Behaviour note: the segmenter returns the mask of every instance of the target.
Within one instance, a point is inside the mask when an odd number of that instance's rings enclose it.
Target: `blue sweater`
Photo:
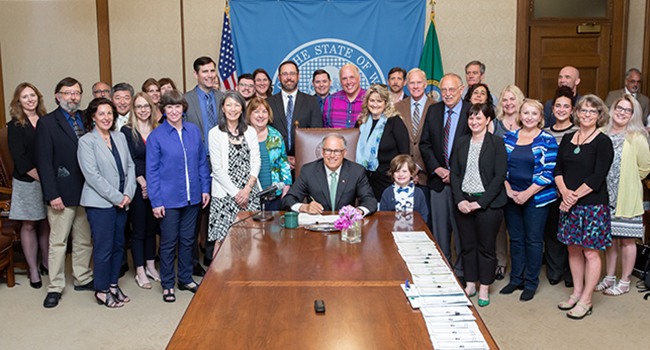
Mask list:
[[[415,186],[414,191],[414,205],[413,210],[419,212],[423,219],[426,224],[428,221],[428,209],[424,195],[421,189]],[[393,187],[392,185],[385,189],[382,195],[380,202],[380,211],[395,211],[395,197]]]

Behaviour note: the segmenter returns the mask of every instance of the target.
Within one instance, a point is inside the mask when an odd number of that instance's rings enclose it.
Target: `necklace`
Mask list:
[[[582,132],[578,131],[577,140],[577,145],[573,152],[575,155],[579,154],[581,150],[580,147],[585,142],[599,129],[596,128],[583,142],[581,145],[580,141],[579,141],[581,133]]]
[[[238,135],[233,135],[228,128],[228,137],[233,141],[239,141],[243,135],[242,135],[238,133]]]

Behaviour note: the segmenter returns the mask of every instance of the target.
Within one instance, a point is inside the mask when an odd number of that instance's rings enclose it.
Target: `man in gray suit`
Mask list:
[[[184,119],[198,126],[201,131],[202,140],[204,143],[209,165],[209,154],[208,135],[210,130],[217,125],[217,117],[220,111],[221,100],[223,96],[222,92],[213,89],[214,83],[217,78],[216,63],[209,57],[203,56],[196,59],[193,64],[194,72],[194,76],[197,80],[197,86],[193,89],[185,94],[184,96],[189,105]],[[198,238],[203,220],[207,229],[207,221],[209,210],[209,205],[206,209],[199,211],[199,217],[197,220],[197,226],[195,243],[193,249],[193,263],[194,267],[193,274],[198,276],[202,276],[206,273],[199,263]],[[206,245],[206,257],[211,257],[213,252],[208,252],[209,247]],[[204,264],[209,265],[210,259],[206,258]]]
[[[301,92],[297,89],[300,78],[297,64],[292,61],[284,61],[280,66],[278,70],[278,74],[281,84],[281,91],[266,99],[273,113],[273,119],[272,126],[279,131],[285,142],[286,149],[291,169],[295,167],[294,148],[295,121],[299,121],[299,128],[322,128],[323,124],[323,118],[319,106],[318,99],[314,96],[309,95]]]
[[[614,101],[626,93],[631,95],[637,99],[643,109],[642,116],[644,125],[647,125],[647,120],[650,113],[650,99],[639,92],[642,79],[642,74],[637,68],[632,68],[626,72],[625,87],[622,89],[609,92],[605,102],[606,105],[609,109]]]

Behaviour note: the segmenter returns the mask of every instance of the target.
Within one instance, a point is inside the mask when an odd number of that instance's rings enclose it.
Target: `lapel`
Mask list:
[[[94,138],[94,142],[98,145],[99,151],[103,156],[108,163],[112,165],[117,174],[117,166],[113,155],[110,150],[106,145],[103,139],[95,127],[91,132],[91,136]],[[116,145],[117,148],[117,142]]]
[[[466,113],[467,109],[472,108],[462,100],[458,103],[461,103],[461,110],[459,116],[455,135],[454,140],[456,140],[461,136],[465,135],[468,127],[467,126],[467,119],[464,117]]]
[[[332,204],[330,199],[329,184],[328,186],[327,174],[325,170],[324,160],[321,158],[317,163],[315,175],[316,182],[324,185],[321,186],[322,194],[326,200],[324,202],[328,203],[330,208],[332,208]]]
[[[418,129],[416,133],[416,139],[419,140],[421,139],[421,135],[423,130],[423,127],[426,116],[428,109],[433,103],[433,99],[429,97],[427,97],[427,101],[423,107],[422,109],[420,123]],[[409,112],[412,116],[411,108],[410,110],[411,102],[411,97],[408,98],[409,106]],[[409,130],[411,130],[413,125],[409,125]],[[410,120],[409,118],[409,122],[410,124]]]
[[[285,130],[287,130],[287,134],[290,131],[288,127],[287,128],[286,116],[284,107],[283,102],[282,92],[281,92],[273,96],[276,98],[272,98],[272,102],[274,103],[279,115],[278,116],[274,116],[274,118],[279,118],[279,121],[282,126],[284,126]]]
[[[58,112],[56,116],[56,120],[59,125],[63,130],[64,132],[74,143],[76,145],[78,144],[78,140],[75,133],[74,132],[60,107],[59,106],[58,111]],[[76,122],[81,123],[80,127],[83,128],[83,124],[82,119],[81,121],[80,118]],[[78,114],[81,115],[81,113]]]
[[[203,125],[203,118],[201,110],[201,104],[200,106],[201,101],[199,101],[198,92],[199,87],[197,85],[188,95],[189,99],[188,103],[190,106],[194,106],[194,111],[193,113],[196,117],[196,121],[198,124],[200,130],[202,131],[204,130]],[[188,118],[183,118],[187,121],[188,121]]]

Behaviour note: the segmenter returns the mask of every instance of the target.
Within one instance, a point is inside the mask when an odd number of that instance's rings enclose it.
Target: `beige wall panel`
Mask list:
[[[0,42],[2,46],[2,58],[6,112],[6,118],[10,119],[8,111],[14,89],[20,82],[27,81],[33,83],[44,96],[45,104],[48,111],[55,109],[54,89],[59,80],[67,76],[75,77],[83,84],[85,93],[81,103],[83,109],[91,99],[91,86],[99,77],[96,12],[94,0],[38,1],[23,0],[19,1],[0,0]]]
[[[464,81],[464,67],[470,60],[479,60],[486,65],[486,73],[484,81],[489,85],[491,92],[498,96],[503,87],[514,83],[515,69],[514,65],[515,59],[516,35],[516,13],[517,5],[516,0],[484,1],[463,0],[437,1],[436,8],[436,26],[441,48],[444,69],[445,73],[451,72],[460,74]]]
[[[225,0],[184,0],[184,16],[186,75],[186,86],[188,91],[192,89],[197,85],[196,80],[193,75],[193,63],[196,58],[203,56],[209,56],[218,63],[220,48],[221,35],[223,22],[223,15],[225,7]]]
[[[113,84],[127,82],[133,85],[136,92],[141,90],[142,82],[151,77],[157,78],[169,77],[176,82],[178,88],[182,90],[182,61],[180,0],[109,0],[109,19]]]
[[[631,68],[642,69],[643,47],[645,20],[645,0],[630,0],[628,26],[628,36],[626,62],[626,71]]]

